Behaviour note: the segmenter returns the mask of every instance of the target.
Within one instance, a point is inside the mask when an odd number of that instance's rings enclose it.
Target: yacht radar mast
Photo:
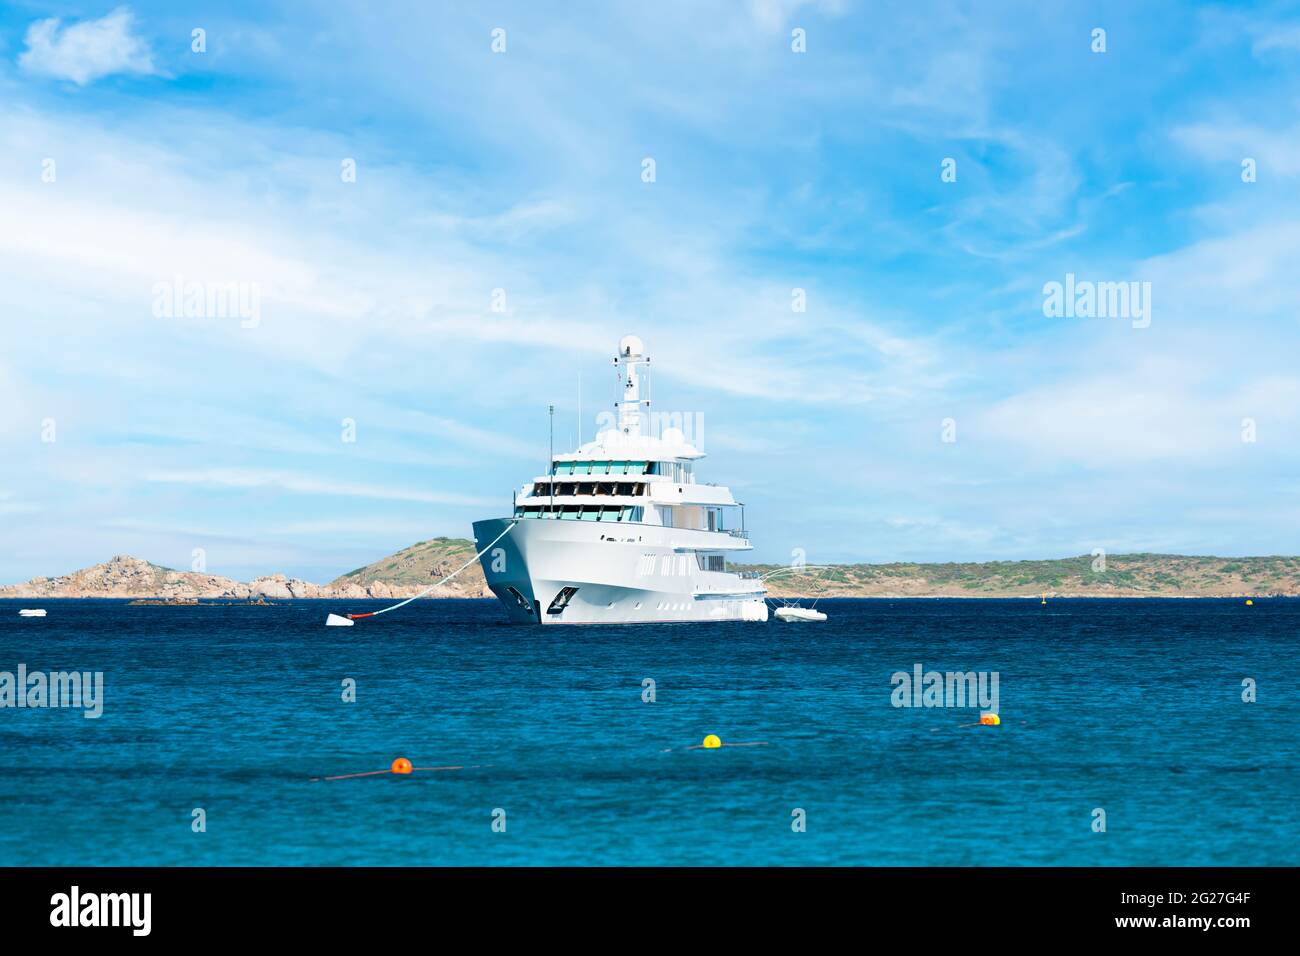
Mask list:
[[[648,379],[650,358],[644,354],[644,345],[636,335],[626,335],[619,341],[618,353],[614,359],[615,366],[619,367],[622,386],[622,400],[617,403],[619,412],[618,425],[622,434],[638,438],[641,434],[641,406],[649,407],[650,400],[640,398],[640,367],[644,365]]]

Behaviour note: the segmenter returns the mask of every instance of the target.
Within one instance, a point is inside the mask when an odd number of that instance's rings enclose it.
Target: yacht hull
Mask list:
[[[718,547],[718,533],[677,529],[634,523],[530,519],[517,520],[513,529],[479,559],[489,588],[501,601],[513,622],[548,625],[573,624],[621,624],[767,620],[766,591],[758,580],[723,571],[703,571],[693,551]],[[473,523],[476,546],[481,549],[503,532],[512,519],[498,518]]]

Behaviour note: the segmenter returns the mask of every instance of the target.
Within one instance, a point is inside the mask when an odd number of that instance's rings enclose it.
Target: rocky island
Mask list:
[[[38,577],[24,583],[0,587],[0,598],[119,598],[152,599],[172,604],[190,600],[324,599],[402,598],[415,595],[457,568],[476,553],[469,540],[440,538],[421,542],[374,563],[351,571],[322,586],[278,573],[258,577],[246,583],[215,574],[170,569],[130,555],[116,555],[109,561],[56,577]],[[430,595],[436,597],[491,597],[477,562]]]

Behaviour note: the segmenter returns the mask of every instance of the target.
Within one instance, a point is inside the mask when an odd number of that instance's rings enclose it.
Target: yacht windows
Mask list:
[[[533,498],[549,498],[554,490],[555,496],[593,496],[597,495],[612,496],[644,496],[646,492],[646,482],[546,482],[535,483],[532,493]]]
[[[705,508],[707,517],[706,519],[707,527],[708,531],[726,532],[726,526],[724,506],[710,506]]]
[[[725,557],[721,554],[712,554],[697,552],[697,557],[699,568],[705,571],[716,571],[721,572],[725,570]]]
[[[704,508],[692,505],[673,505],[671,506],[660,506],[660,510],[663,516],[662,521],[664,527],[670,527],[678,529],[704,530],[706,526],[704,519]]]
[[[514,517],[570,520],[632,522],[643,522],[644,509],[640,507],[633,507],[617,505],[566,505],[552,506],[546,505],[522,505],[515,507]]]
[[[638,475],[659,473],[652,468],[658,463],[648,463],[644,461],[614,461],[557,461],[553,463],[552,474],[557,476],[578,475]]]
[[[688,461],[669,460],[661,462],[652,462],[646,473],[663,475],[673,482],[682,484],[694,482],[693,471],[693,463]]]

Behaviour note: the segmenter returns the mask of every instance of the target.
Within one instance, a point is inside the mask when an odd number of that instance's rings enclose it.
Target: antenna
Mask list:
[[[578,438],[577,447],[581,449],[582,441],[582,381],[581,372],[578,373],[578,402],[577,406],[578,430]]]
[[[548,410],[550,429],[550,449],[548,469],[548,481],[550,492],[550,513],[554,515],[554,488],[555,484],[554,477],[554,417],[555,405],[549,404]]]

